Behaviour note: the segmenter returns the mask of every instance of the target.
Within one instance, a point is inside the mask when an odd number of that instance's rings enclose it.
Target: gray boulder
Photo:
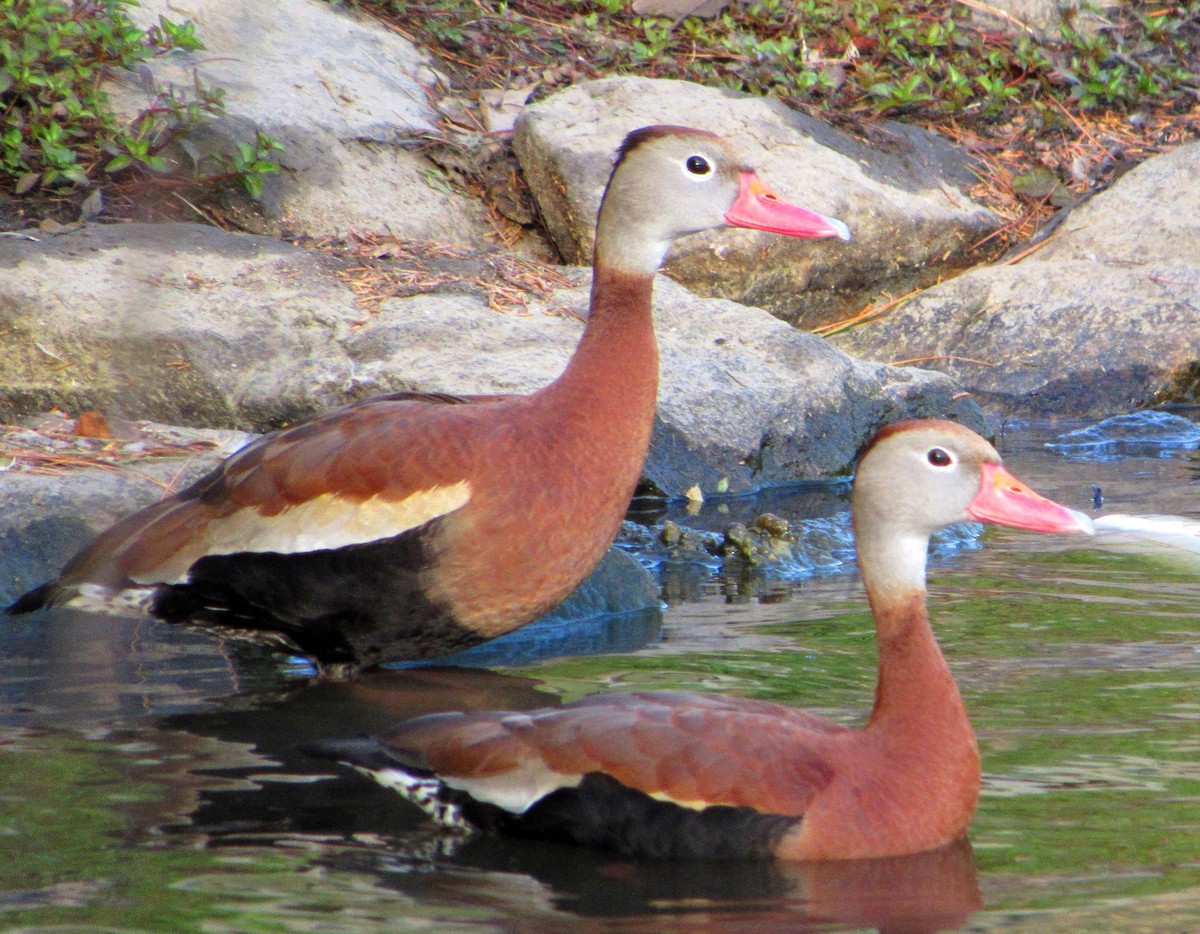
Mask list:
[[[832,342],[845,350],[877,361],[921,359],[921,365],[945,372],[973,393],[979,403],[1000,412],[1100,416],[1171,401],[1195,402],[1200,390],[1200,190],[1200,144],[1193,143],[1144,162],[1066,217],[1046,245],[1017,263],[975,269],[919,295],[887,317],[840,334]]]
[[[438,120],[426,91],[440,82],[426,54],[370,17],[316,0],[283,0],[268,4],[247,0],[143,0],[128,13],[140,26],[154,26],[160,16],[193,21],[205,50],[157,58],[146,65],[155,90],[147,90],[140,76],[128,75],[107,85],[118,112],[132,118],[153,100],[156,89],[174,87],[187,98],[196,80],[224,90],[225,117],[206,127],[200,148],[229,152],[239,141],[253,143],[258,130],[282,142],[281,173],[268,177],[260,213],[243,200],[240,222],[249,229],[273,235],[341,236],[356,230],[485,246],[495,231],[485,220],[483,203],[452,190],[435,164],[414,150],[434,130]]]
[[[998,29],[1017,36],[1030,33],[1041,36],[1056,36],[1062,23],[1069,22],[1072,28],[1086,35],[1092,35],[1111,24],[1111,15],[1121,4],[1110,0],[1025,0],[991,0],[987,3],[981,2],[964,3],[972,18],[992,29]]]
[[[700,298],[662,275],[655,284],[655,317],[661,357],[661,377],[656,425],[644,476],[662,491],[679,496],[697,484],[703,492],[741,492],[786,482],[846,473],[858,448],[883,424],[900,417],[951,416],[979,429],[982,421],[974,404],[957,398],[955,384],[925,371],[864,363],[834,349],[828,342],[785,324],[764,311],[724,300]],[[464,301],[461,296],[433,295],[392,301],[344,343],[360,381],[382,392],[411,387],[449,392],[528,392],[550,381],[561,371],[579,338],[588,306],[589,270],[576,269],[576,287],[557,289],[531,306],[527,315],[496,315],[479,299]]]
[[[261,430],[339,402],[352,368],[337,344],[364,315],[321,255],[266,237],[232,234],[200,224],[89,226],[58,235],[0,239],[0,390],[0,419],[11,423],[21,416],[58,407],[72,413],[93,409],[108,415],[186,425]]]

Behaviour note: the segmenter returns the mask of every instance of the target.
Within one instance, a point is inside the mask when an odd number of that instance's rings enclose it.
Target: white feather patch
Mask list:
[[[210,522],[203,534],[181,548],[168,561],[135,579],[138,583],[186,581],[190,566],[204,556],[247,552],[291,554],[367,543],[393,537],[460,508],[470,500],[471,490],[467,480],[419,491],[402,500],[392,501],[376,496],[361,502],[331,494],[324,494],[271,516],[266,516],[253,509],[243,509],[227,517]]]
[[[649,796],[657,800],[695,811],[702,811],[712,806],[711,802],[701,800],[689,801],[678,800],[663,792],[652,792]]]
[[[478,801],[491,804],[515,814],[523,813],[547,795],[561,788],[573,788],[578,786],[582,779],[582,775],[565,775],[540,764],[521,769],[520,771],[483,779],[443,778],[443,782],[449,787],[466,792]]]
[[[120,616],[138,616],[147,614],[154,595],[154,589],[149,587],[132,588],[116,591],[104,586],[85,581],[71,586],[75,593],[61,604],[67,607]]]

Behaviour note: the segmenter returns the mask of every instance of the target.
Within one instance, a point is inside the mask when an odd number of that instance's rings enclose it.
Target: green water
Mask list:
[[[575,849],[485,839],[452,849],[388,794],[352,774],[333,778],[292,749],[304,739],[380,728],[403,715],[458,706],[533,707],[606,689],[685,688],[769,698],[856,723],[872,703],[874,637],[856,577],[847,571],[787,584],[769,575],[710,581],[704,599],[670,607],[659,640],[632,654],[555,660],[508,671],[385,673],[348,686],[306,686],[302,677],[258,660],[239,660],[213,640],[146,623],[123,626],[67,613],[0,639],[0,930],[112,931],[772,931],[872,929],[891,916],[896,930],[1192,932],[1200,930],[1200,567],[1153,554],[1115,554],[1047,537],[989,529],[980,546],[941,554],[931,564],[930,604],[937,632],[965,696],[983,753],[985,785],[967,851],[938,862],[836,870],[796,867],[662,866]],[[1079,466],[1048,457],[1027,442],[1008,457],[1013,469],[1039,488],[1076,504],[1100,480],[1114,510],[1200,515],[1197,462],[1187,456]],[[898,886],[927,910],[894,909]]]

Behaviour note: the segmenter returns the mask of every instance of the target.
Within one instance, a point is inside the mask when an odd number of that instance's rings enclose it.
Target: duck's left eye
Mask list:
[[[709,174],[712,170],[711,165],[707,159],[699,155],[693,155],[687,158],[685,165],[688,172],[695,175],[701,176]]]
[[[940,448],[932,448],[927,455],[927,459],[930,464],[936,467],[944,467],[949,466],[952,462],[952,457],[944,450]]]

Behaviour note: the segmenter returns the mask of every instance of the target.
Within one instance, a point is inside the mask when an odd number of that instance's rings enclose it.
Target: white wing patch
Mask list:
[[[714,804],[705,800],[685,801],[679,800],[663,792],[653,792],[648,795],[657,800],[695,811],[703,811]]]
[[[154,598],[154,589],[149,587],[134,587],[115,591],[108,587],[85,581],[72,586],[74,593],[62,602],[63,606],[119,616],[134,616],[147,615]]]
[[[211,521],[203,534],[185,545],[167,561],[134,580],[140,583],[162,582],[183,583],[191,565],[204,556],[247,552],[293,554],[367,543],[393,537],[460,508],[470,500],[471,490],[467,481],[419,491],[402,500],[394,501],[376,496],[361,502],[327,493],[287,509],[276,515],[266,516],[253,509],[244,509],[225,518]]]
[[[580,784],[583,776],[558,773],[539,763],[526,766],[518,771],[482,779],[470,779],[441,776],[443,783],[450,787],[466,792],[478,801],[491,804],[515,814],[523,813],[547,795],[561,788],[574,788]]]

